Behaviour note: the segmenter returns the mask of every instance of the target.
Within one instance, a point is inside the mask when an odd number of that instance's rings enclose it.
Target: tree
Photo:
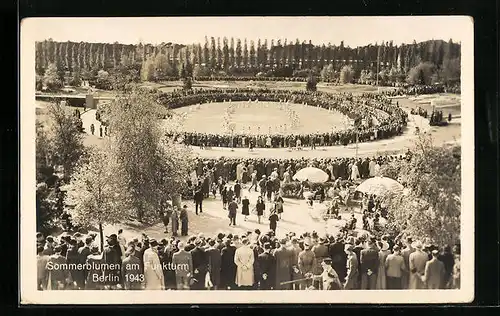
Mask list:
[[[53,166],[61,165],[63,169],[64,180],[68,180],[72,172],[79,160],[85,153],[85,148],[83,144],[83,137],[79,125],[79,119],[74,114],[69,112],[66,108],[58,103],[52,103],[47,107],[48,113],[47,132],[47,136],[53,150],[48,158],[51,161]]]
[[[239,39],[238,38],[236,42],[235,57],[235,62],[237,67],[240,67],[242,62],[242,53],[241,40]]]
[[[447,59],[443,60],[442,68],[440,72],[440,76],[446,84],[447,83],[453,83],[460,82],[461,70],[460,58],[455,58],[451,59]]]
[[[243,63],[244,67],[247,67],[249,63],[249,55],[247,39],[245,37],[244,41],[243,50]]]
[[[210,55],[208,39],[205,35],[205,41],[203,49],[203,58],[201,63],[206,65],[209,66],[210,64]]]
[[[413,84],[427,85],[431,83],[432,76],[435,72],[436,71],[435,66],[434,64],[427,62],[423,63],[421,63],[414,67],[410,69],[408,73],[407,80],[408,83]]]
[[[223,54],[220,39],[220,37],[218,37],[217,40],[217,70],[218,68],[219,70],[223,63]]]
[[[154,65],[153,69],[154,69],[152,77],[156,80],[162,80],[169,76],[173,76],[173,70],[169,63],[169,62],[166,55],[164,54],[158,54],[154,59]],[[150,72],[151,68],[149,68]]]
[[[211,69],[215,69],[215,68],[217,64],[217,52],[215,38],[213,37],[211,37],[210,44],[210,65]]]
[[[255,45],[253,40],[251,40],[250,43],[249,56],[249,60],[251,67],[256,67],[257,65],[257,60],[256,56]]]
[[[193,76],[196,80],[196,78],[210,76],[211,74],[211,72],[209,68],[205,66],[199,65],[195,65],[193,69]]]
[[[59,78],[59,75],[57,67],[55,63],[50,63],[47,68],[44,75],[43,83],[48,90],[53,91],[60,89],[62,86],[62,82]]]
[[[321,72],[321,76],[322,80],[326,82],[330,82],[334,80],[335,76],[335,72],[333,64],[329,64],[324,66]]]
[[[126,187],[130,197],[127,201],[127,209],[133,210],[138,220],[142,222],[148,222],[153,219],[157,219],[157,211],[160,206],[160,202],[180,190],[185,188],[181,186],[174,188],[177,184],[184,181],[186,173],[182,173],[185,168],[181,168],[182,164],[190,162],[187,155],[177,156],[183,149],[163,148],[165,133],[162,128],[163,124],[158,118],[166,116],[166,109],[157,102],[159,95],[155,92],[135,87],[130,91],[121,95],[110,104],[110,128],[113,132],[111,140],[112,152],[114,158],[120,166],[121,170],[119,183]],[[181,176],[166,167],[180,170]],[[162,186],[159,186],[159,178],[163,179]],[[176,165],[172,166],[171,161],[176,160]],[[166,163],[165,157],[170,157]]]
[[[306,90],[309,91],[317,91],[317,82],[315,77],[311,74],[310,74],[307,80],[306,85]]]
[[[155,66],[154,62],[152,58],[146,58],[142,63],[140,75],[141,76],[141,80],[146,81],[153,81],[155,77]]]
[[[224,70],[227,70],[230,64],[229,55],[228,39],[225,36],[223,39],[223,57],[222,66]]]
[[[79,68],[76,68],[76,66],[72,73],[72,77],[69,83],[71,86],[78,87],[81,85],[81,74]]]
[[[340,82],[344,84],[347,83],[351,83],[354,77],[354,71],[351,65],[346,65],[344,66],[343,66],[340,72]]]
[[[104,238],[103,231],[103,225],[119,223],[123,219],[127,218],[129,214],[127,207],[128,193],[123,184],[117,176],[123,174],[120,169],[120,164],[116,163],[113,156],[108,151],[91,148],[88,159],[82,162],[75,171],[69,184],[66,199],[66,204],[70,206],[69,213],[74,223],[85,228],[98,227],[100,235],[101,249],[102,251]]]
[[[402,162],[399,168],[399,177],[408,189],[410,193],[389,197],[387,201],[389,216],[389,228],[397,233],[402,232],[421,240],[429,239],[433,244],[442,245],[455,243],[460,240],[460,221],[461,207],[460,203],[461,187],[461,168],[460,164],[461,150],[460,146],[434,146],[431,137],[427,135],[420,135],[411,151],[411,161]]]
[[[104,70],[99,70],[97,74],[96,87],[100,89],[104,89],[108,90],[112,89],[112,85],[111,78],[109,72],[108,72]]]

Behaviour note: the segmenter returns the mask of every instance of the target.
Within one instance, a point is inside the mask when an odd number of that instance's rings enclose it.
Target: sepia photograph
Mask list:
[[[464,16],[280,17],[252,17],[42,18],[23,19],[20,29],[21,96],[20,101],[21,154],[20,283],[22,304],[69,304],[338,303],[440,303],[471,302],[474,298],[474,123],[473,20]]]

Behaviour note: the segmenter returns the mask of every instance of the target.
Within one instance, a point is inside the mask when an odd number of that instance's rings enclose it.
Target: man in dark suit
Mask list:
[[[285,285],[280,285],[281,282],[286,282],[291,280],[292,272],[292,257],[293,255],[290,250],[288,250],[286,246],[287,241],[286,237],[280,240],[280,247],[274,251],[274,255],[276,262],[276,289],[287,290],[291,289],[291,284]]]
[[[144,281],[144,277],[143,273],[141,269],[141,264],[140,260],[136,255],[136,251],[134,247],[130,247],[127,251],[127,257],[123,260],[121,268],[122,277],[125,290],[142,290],[142,285]]]
[[[220,250],[216,248],[216,244],[215,240],[211,239],[208,243],[209,247],[206,251],[207,256],[208,260],[208,264],[210,275],[210,279],[213,285],[213,289],[218,289],[220,284],[221,266],[221,254]]]
[[[378,250],[375,245],[371,239],[367,241],[367,247],[361,251],[360,255],[361,275],[361,289],[366,290],[375,289],[376,285],[378,268],[379,268],[379,261]]]
[[[103,263],[113,265],[112,267],[119,267],[121,264],[121,250],[119,247],[116,234],[112,234],[109,236],[107,236],[107,244],[104,249],[103,254]],[[121,281],[121,273],[119,268],[115,269],[107,269],[104,271],[105,279],[105,285],[111,288],[120,287]]]
[[[193,266],[193,274],[194,282],[190,289],[195,290],[201,290],[205,289],[205,280],[206,274],[208,270],[208,260],[207,255],[205,251],[201,246],[202,243],[199,239],[195,241],[195,248],[191,251]]]
[[[344,250],[344,246],[341,235],[338,235],[334,242],[330,244],[328,250],[330,257],[332,260],[332,266],[335,270],[339,276],[340,280],[344,280],[347,274],[347,256]]]
[[[258,281],[260,290],[269,290],[273,289],[276,283],[275,273],[276,269],[276,262],[275,257],[271,253],[272,245],[267,241],[264,245],[264,252],[258,256],[257,261],[258,261],[259,277]]]
[[[89,236],[85,238],[85,242],[84,246],[78,249],[78,253],[79,263],[83,265],[84,264],[86,263],[88,255],[90,255],[91,251],[91,245],[93,241],[92,237]],[[85,287],[85,281],[87,278],[88,271],[85,268],[80,271],[80,276],[76,281],[78,287],[82,289],[86,288]]]
[[[196,204],[195,209],[196,215],[198,215],[198,206],[200,210],[200,213],[202,213],[202,204],[204,196],[203,197],[203,192],[201,186],[198,186],[196,189],[194,196],[195,206]]]

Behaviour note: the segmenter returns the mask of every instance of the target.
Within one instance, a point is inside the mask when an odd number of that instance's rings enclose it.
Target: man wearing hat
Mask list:
[[[124,286],[124,290],[142,290],[142,284],[144,281],[144,275],[140,267],[140,259],[136,256],[136,252],[135,247],[131,246],[126,251],[126,256],[122,263],[121,270]]]
[[[281,246],[274,251],[274,255],[276,262],[276,284],[275,288],[282,290],[288,290],[291,288],[290,284],[285,285],[281,285],[282,282],[287,282],[291,280],[292,272],[292,258],[293,256],[289,249],[287,249],[286,245],[288,241],[286,238],[281,238],[279,244]]]
[[[385,261],[386,275],[386,281],[387,289],[392,290],[402,289],[402,279],[403,273],[407,272],[407,268],[405,265],[404,258],[402,257],[400,248],[397,244],[393,248],[393,253],[388,255]]]
[[[315,265],[316,259],[314,252],[312,250],[311,239],[308,237],[304,239],[304,250],[299,253],[298,260],[298,267],[301,274],[305,277],[311,276],[313,274],[313,270]],[[310,280],[306,282],[301,284],[301,289],[308,288],[311,284]]]
[[[410,278],[409,289],[425,289],[425,285],[422,280],[422,276],[425,272],[425,267],[428,260],[428,254],[423,251],[423,245],[421,241],[416,241],[413,246],[416,249],[415,252],[411,253],[409,257],[409,262]]]
[[[53,250],[56,244],[53,237],[48,235],[45,241],[45,246],[43,251],[43,255],[49,256],[53,254],[54,254],[54,252]]]
[[[347,272],[346,270],[348,266],[347,263],[347,255],[345,251],[342,235],[339,233],[334,239],[332,235],[330,244],[328,248],[328,252],[331,259],[332,257],[332,265],[341,280],[345,279]]]
[[[177,287],[177,290],[190,290],[189,280],[192,276],[193,266],[192,256],[191,253],[185,250],[185,245],[183,242],[179,242],[177,246],[180,250],[172,255],[172,266],[175,270],[175,274]]]
[[[196,290],[203,290],[205,287],[205,280],[206,274],[208,270],[208,259],[204,249],[202,247],[202,236],[199,236],[194,242],[195,248],[191,250],[192,261],[193,265],[193,281],[191,289]]]
[[[72,281],[71,276],[69,270],[63,267],[67,262],[65,257],[61,255],[62,248],[59,245],[54,247],[54,254],[49,257],[48,259],[46,268],[47,272],[47,281],[48,279],[46,290],[65,290]]]
[[[159,259],[157,247],[159,243],[153,238],[149,240],[149,244],[150,248],[144,251],[143,259],[144,263],[144,268],[145,290],[163,290],[165,285],[164,284],[164,276],[161,263]]]
[[[90,268],[87,273],[85,284],[85,290],[98,290],[103,289],[103,283],[99,281],[103,275],[104,271],[100,267],[102,260],[102,254],[99,253],[99,246],[91,244],[90,248],[90,252],[86,259],[86,263],[89,263]]]
[[[360,263],[361,267],[360,271],[361,275],[361,290],[372,290],[376,288],[377,277],[379,266],[379,259],[378,250],[374,242],[370,238],[366,243],[366,248],[361,251],[360,256]]]
[[[439,259],[438,261],[439,251],[435,249],[431,251],[432,255],[432,259],[426,262],[424,273],[422,280],[425,284],[428,289],[444,289],[444,284],[445,268],[443,263]]]
[[[210,279],[214,289],[218,289],[220,284],[221,259],[221,251],[217,248],[217,244],[215,240],[211,239],[208,243],[209,247],[206,251],[206,253],[208,260],[208,270],[210,274]]]
[[[298,238],[292,236],[291,240],[291,244],[289,248],[289,250],[291,253],[292,275],[292,280],[297,280],[301,278],[302,278],[298,265],[298,261],[299,255],[302,250],[300,246]],[[297,283],[292,286],[294,290],[296,290],[300,289],[300,284]]]
[[[353,252],[354,246],[351,244],[347,244],[344,246],[344,250],[347,256],[347,261],[346,265],[347,271],[347,275],[345,278],[345,282],[344,289],[348,290],[352,290],[359,289],[359,285],[358,283],[359,279],[358,276],[359,272],[358,270],[359,264],[356,253]]]
[[[276,262],[275,258],[271,252],[272,247],[270,243],[267,242],[263,244],[264,252],[258,255],[257,259],[258,265],[257,264],[258,270],[258,288],[261,290],[269,290],[274,289],[276,277],[275,279],[276,266]]]
[[[342,289],[342,286],[338,276],[336,272],[331,265],[332,261],[330,258],[324,258],[321,263],[321,265],[323,272],[321,273],[322,285],[322,289],[325,290],[338,290]]]
[[[269,226],[271,231],[275,234],[277,226],[277,222],[279,221],[279,217],[277,214],[275,209],[272,209],[270,213],[270,215],[268,219],[269,221]]]
[[[321,263],[324,258],[330,257],[328,251],[328,246],[326,246],[327,240],[325,236],[319,238],[318,244],[313,246],[312,250],[315,255],[316,260],[315,267],[313,270],[314,274],[318,275],[322,273]],[[320,287],[321,285],[322,284],[318,283],[314,285],[316,286],[314,287]]]
[[[224,246],[221,251],[221,289],[235,289],[236,268],[237,269],[235,262],[235,256],[236,248],[232,242],[232,234],[229,234],[224,242]]]
[[[112,288],[119,287],[121,283],[121,275],[120,266],[122,262],[121,257],[121,250],[119,246],[116,234],[110,234],[112,235],[106,236],[107,240],[107,244],[104,249],[103,254],[103,263],[109,266],[111,268],[106,268],[104,272],[104,286]]]
[[[402,288],[404,289],[408,289],[409,287],[410,277],[409,264],[409,260],[410,254],[414,252],[415,250],[412,245],[413,244],[413,240],[411,237],[407,237],[404,243],[405,247],[401,252],[402,258],[403,256],[405,267],[409,270],[402,273]]]
[[[258,184],[260,189],[261,195],[264,196],[264,192],[266,192],[266,175],[262,175],[261,179]]]

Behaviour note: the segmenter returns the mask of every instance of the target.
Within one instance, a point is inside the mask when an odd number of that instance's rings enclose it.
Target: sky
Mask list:
[[[470,27],[471,19],[463,16],[407,16],[403,17],[154,17],[132,18],[33,18],[22,20],[21,31],[32,32],[30,38],[40,41],[51,38],[55,41],[75,41],[132,44],[144,43],[155,44],[171,42],[181,44],[204,43],[205,37],[231,37],[256,41],[260,38],[269,40],[287,39],[294,42],[297,38],[302,42],[311,40],[315,45],[328,44],[338,45],[343,40],[345,46],[355,47],[392,40],[394,44],[418,42],[434,39],[441,39],[447,41],[451,38],[455,42],[462,42],[465,28]]]

